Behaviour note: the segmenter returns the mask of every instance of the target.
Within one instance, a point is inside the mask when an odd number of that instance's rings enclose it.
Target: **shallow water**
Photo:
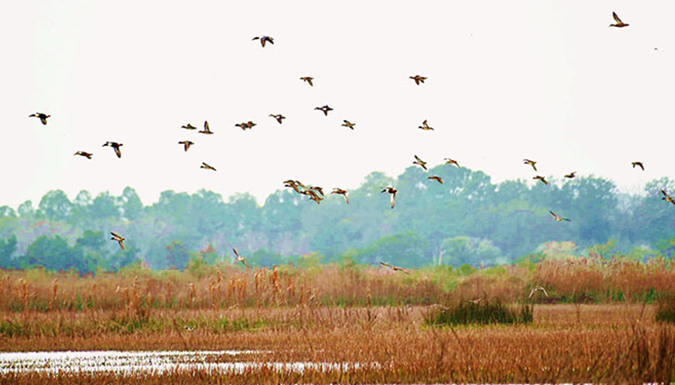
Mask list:
[[[161,373],[165,371],[199,369],[205,369],[209,371],[232,372],[239,372],[252,368],[267,367],[281,371],[292,371],[301,372],[308,368],[317,368],[323,370],[339,369],[346,370],[359,364],[296,362],[289,363],[275,362],[262,363],[256,362],[236,361],[236,356],[268,353],[263,351],[241,351],[228,350],[224,351],[159,351],[155,352],[137,351],[81,351],[0,353],[0,373],[37,371],[58,372],[117,372],[121,373],[144,372]],[[221,356],[234,356],[227,362],[217,362]]]

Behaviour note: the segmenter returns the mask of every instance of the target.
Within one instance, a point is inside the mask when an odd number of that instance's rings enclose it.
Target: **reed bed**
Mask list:
[[[263,364],[271,362],[312,362],[345,363],[351,366],[346,370],[308,368],[301,373],[260,368],[225,373],[202,370],[147,374],[28,373],[0,375],[0,381],[20,384],[77,382],[94,384],[179,382],[204,383],[450,383],[470,383],[639,382],[669,382],[675,379],[675,326],[654,322],[655,306],[649,305],[646,311],[639,305],[582,305],[582,323],[577,322],[575,305],[535,305],[533,324],[527,325],[466,326],[439,328],[423,326],[428,307],[409,308],[403,313],[391,307],[362,308],[268,309],[234,312],[224,317],[262,320],[258,328],[227,332],[213,327],[223,318],[219,311],[184,310],[158,315],[166,318],[160,324],[171,325],[170,319],[178,319],[174,329],[142,330],[127,334],[101,332],[90,336],[58,336],[39,335],[13,338],[11,342],[3,341],[2,350],[98,349],[151,350],[185,349],[189,350],[250,349],[269,351],[263,355],[251,355],[247,360]],[[191,332],[183,327],[194,321]]]
[[[252,362],[308,362],[345,363],[347,368],[307,368],[303,371],[278,370],[263,365],[238,372],[219,372],[195,369],[161,373],[42,373],[28,372],[0,374],[0,383],[26,384],[49,383],[212,383],[509,383],[600,382],[613,383],[672,382],[675,378],[675,324],[657,321],[657,316],[675,294],[673,267],[661,260],[640,263],[624,260],[595,261],[578,258],[574,262],[553,260],[472,271],[442,267],[416,270],[407,275],[368,266],[331,266],[309,269],[285,266],[268,269],[245,269],[225,265],[215,266],[197,275],[179,271],[155,272],[137,267],[110,274],[82,277],[74,273],[49,273],[42,270],[0,272],[0,351],[73,350],[264,350],[270,353],[246,358]],[[441,307],[477,299],[530,309],[531,322],[506,325],[450,324],[440,327],[425,322]],[[549,296],[538,293],[529,298],[532,287],[544,285]]]

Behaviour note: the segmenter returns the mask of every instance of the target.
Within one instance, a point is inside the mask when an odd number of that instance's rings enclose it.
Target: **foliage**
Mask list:
[[[527,323],[531,323],[533,319],[533,307],[530,305],[524,305],[516,306],[503,304],[500,302],[490,302],[484,300],[477,303],[467,301],[463,301],[451,306],[442,306],[429,312],[426,319],[427,324],[437,325],[500,324]]]

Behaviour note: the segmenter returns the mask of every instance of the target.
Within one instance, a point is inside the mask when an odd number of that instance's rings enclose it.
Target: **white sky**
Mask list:
[[[390,1],[271,1],[241,2],[91,1],[15,1],[0,26],[4,50],[0,82],[2,129],[0,204],[14,207],[30,198],[36,206],[43,193],[62,188],[72,200],[82,188],[95,195],[106,190],[118,196],[126,185],[135,188],[145,205],[155,202],[163,190],[194,192],[203,188],[222,194],[224,199],[237,192],[252,192],[260,204],[288,178],[328,188],[357,188],[371,171],[381,171],[395,177],[412,164],[414,153],[434,166],[450,156],[473,170],[483,170],[495,183],[507,179],[529,179],[534,175],[522,158],[536,159],[542,175],[559,177],[570,171],[609,178],[626,191],[635,191],[647,181],[664,176],[675,178],[673,155],[673,113],[675,109],[674,1]],[[207,136],[179,128],[189,122],[200,128],[207,119],[215,135]],[[101,144],[108,141],[123,142],[121,160]],[[28,115],[38,111],[52,114],[47,127]],[[615,10],[630,27],[608,28]],[[253,36],[271,35],[276,43],[262,48]],[[233,124],[252,119],[258,125],[245,133]],[[186,138],[197,143],[186,154],[177,142]],[[419,87],[408,77],[419,73],[429,79]],[[313,108],[326,104],[334,108],[327,118]],[[95,153],[92,160],[73,156],[78,149]],[[287,118],[281,126],[267,115],[282,112]],[[198,168],[203,160],[219,169],[215,173]],[[646,172],[630,168],[633,160],[644,161]],[[344,118],[356,123],[355,131],[339,126]],[[416,129],[425,118],[436,131]],[[314,88],[299,80],[300,76],[314,76]]]

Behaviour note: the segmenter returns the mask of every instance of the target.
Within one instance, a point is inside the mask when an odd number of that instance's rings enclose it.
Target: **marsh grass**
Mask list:
[[[533,306],[525,304],[519,305],[506,305],[499,301],[493,302],[484,300],[476,303],[468,301],[464,301],[448,306],[437,306],[430,310],[425,319],[426,323],[432,325],[464,325],[475,324],[479,325],[498,324],[531,323],[533,320]]]

